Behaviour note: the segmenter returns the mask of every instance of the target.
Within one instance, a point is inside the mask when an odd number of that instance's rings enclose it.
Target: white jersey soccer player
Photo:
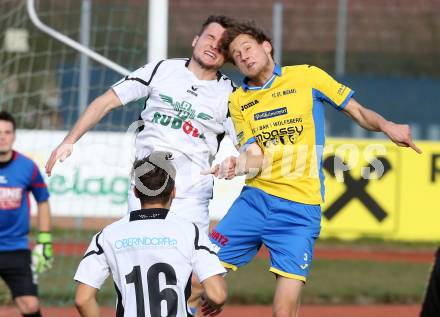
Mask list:
[[[228,116],[228,96],[234,89],[234,85],[230,79],[218,71],[217,78],[213,80],[200,80],[188,69],[189,59],[169,59],[147,64],[122,79],[111,87],[123,104],[146,97],[145,106],[141,114],[142,125],[141,130],[136,137],[136,158],[144,157],[155,150],[163,150],[172,152],[174,159],[174,163],[178,171],[176,181],[177,195],[171,207],[171,212],[177,212],[184,218],[199,225],[202,231],[207,232],[209,223],[208,210],[208,203],[213,193],[213,179],[211,175],[201,175],[202,171],[209,170],[222,138],[226,131],[235,141],[235,134],[233,126]],[[128,211],[140,209],[139,201],[129,190]]]
[[[99,289],[107,277],[111,273],[116,286],[118,298],[116,316],[149,316],[153,317],[166,316],[187,316],[187,301],[190,294],[191,280],[191,272],[195,273],[202,282],[209,277],[226,272],[213,250],[213,246],[205,233],[200,231],[197,226],[185,221],[164,209],[144,209],[131,212],[120,220],[106,227],[99,233],[95,235],[80,264],[74,278],[77,281]]]
[[[191,45],[193,49],[191,59],[168,59],[147,64],[122,79],[104,93],[93,100],[81,115],[64,139],[52,152],[46,164],[46,172],[49,177],[57,161],[63,161],[72,154],[74,144],[109,112],[131,101],[146,98],[145,107],[141,115],[142,129],[138,134],[136,140],[137,157],[143,157],[154,149],[171,151],[174,156],[176,167],[179,172],[176,182],[177,196],[170,211],[180,213],[182,217],[198,224],[201,230],[207,232],[209,222],[208,211],[208,203],[212,195],[214,181],[212,175],[201,175],[201,171],[209,170],[220,141],[225,132],[233,129],[233,125],[228,119],[228,96],[234,89],[232,81],[218,71],[223,65],[226,59],[221,43],[226,29],[235,23],[230,17],[219,15],[208,17],[202,25],[200,32],[194,37]],[[132,195],[129,199],[129,211],[139,209],[138,202]],[[229,135],[235,140],[235,133],[231,131]]]

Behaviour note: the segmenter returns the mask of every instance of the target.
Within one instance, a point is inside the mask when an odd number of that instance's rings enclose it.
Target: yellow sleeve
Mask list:
[[[241,112],[238,102],[236,98],[234,98],[234,94],[231,94],[229,98],[229,110],[234,127],[236,132],[238,142],[241,148],[246,144],[252,143],[256,141],[249,123],[245,121]]]
[[[309,78],[312,83],[314,97],[324,100],[337,109],[340,110],[344,109],[350,99],[354,93],[354,91],[348,87],[338,82],[323,70],[317,67],[313,66],[308,66],[308,70]]]

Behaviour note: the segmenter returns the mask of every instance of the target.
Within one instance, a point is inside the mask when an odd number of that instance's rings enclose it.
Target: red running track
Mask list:
[[[300,317],[418,317],[420,309],[418,305],[368,305],[363,306],[349,305],[337,306],[303,305],[300,311]],[[432,263],[435,251],[404,251],[382,250],[378,251],[374,250],[356,250],[326,247],[315,249],[315,258],[336,260],[353,259],[353,260],[360,259],[374,261],[389,262]],[[272,317],[271,306],[229,306],[218,316],[223,317]],[[81,243],[55,243],[54,248],[55,254],[64,255],[83,255],[87,247],[87,244]],[[73,307],[59,308],[51,308],[43,308],[44,317],[66,317],[79,316]],[[0,317],[21,317],[17,310],[13,307],[0,307]],[[102,307],[102,316],[115,316],[114,309],[106,307]],[[257,256],[260,257],[268,257],[268,252],[266,248],[262,248]]]
[[[310,306],[306,305],[301,307],[300,312],[300,317],[418,317],[419,313],[419,305],[385,305],[363,306]],[[228,306],[218,317],[272,317],[272,312],[270,306]],[[43,308],[42,310],[44,317],[75,317],[80,316],[73,307],[67,307],[65,308]],[[0,307],[0,317],[21,317],[17,310],[13,307]],[[101,316],[115,316],[115,310],[104,306],[101,310]]]
[[[432,263],[434,259],[435,250],[429,251],[413,251],[391,250],[358,250],[329,247],[317,247],[315,251],[314,257],[319,259],[342,260],[348,259],[357,260],[366,260],[382,262],[396,262],[419,263]],[[55,254],[64,255],[84,255],[88,245],[84,243],[75,243],[67,242],[65,243],[55,243],[54,248]],[[258,254],[257,257],[262,257],[266,258],[269,256],[268,251],[264,246]]]

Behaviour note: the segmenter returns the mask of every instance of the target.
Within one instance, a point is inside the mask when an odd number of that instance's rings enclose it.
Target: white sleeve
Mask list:
[[[230,118],[229,114],[223,123],[223,126],[226,133],[227,134],[228,134],[231,139],[234,146],[238,145],[239,143],[233,123],[231,117]]]
[[[150,92],[150,85],[153,78],[158,68],[162,61],[149,63],[138,69],[126,76],[116,83],[111,87],[116,94],[120,100],[124,105],[128,103],[139,99],[148,96]]]
[[[103,249],[103,242],[102,231],[94,236],[84,256],[79,265],[76,273],[73,280],[86,284],[95,288],[100,289],[105,280],[110,274],[109,266]]]
[[[227,97],[227,105],[226,110],[227,108],[226,118],[223,123],[224,130],[226,134],[228,134],[234,146],[238,145],[239,143],[234,125],[232,119],[230,115],[229,108],[230,101],[229,100],[230,94],[232,94],[236,89],[237,88],[235,84],[230,80],[230,85],[229,89],[230,89],[229,93]]]
[[[200,231],[196,225],[194,225],[195,231],[194,247],[192,261],[193,272],[196,274],[200,282],[203,282],[205,279],[218,274],[222,274],[227,273],[225,269],[221,264],[219,259],[215,251],[215,247],[210,241],[208,237],[205,233]]]

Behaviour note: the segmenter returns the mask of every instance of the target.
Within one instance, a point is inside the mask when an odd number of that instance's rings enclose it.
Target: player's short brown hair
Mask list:
[[[211,15],[203,22],[202,26],[198,35],[200,36],[208,26],[212,23],[216,23],[220,25],[224,28],[226,29],[232,26],[236,23],[235,20],[227,16],[221,15]]]
[[[233,26],[236,22],[234,19],[227,16],[221,15],[210,15],[203,23],[198,35],[201,36],[205,30],[210,24],[215,23],[220,24],[223,28],[227,29]],[[222,50],[223,46],[220,46],[219,49],[221,51],[222,55],[227,56],[227,51]]]
[[[169,201],[171,193],[175,186],[175,182],[176,170],[171,161],[173,158],[171,152],[159,151],[155,151],[143,159],[136,160],[133,165],[133,175],[135,182],[135,187],[136,195],[141,201],[141,203],[166,203]]]
[[[16,122],[13,116],[9,112],[5,111],[0,111],[0,120],[9,122],[13,125],[13,129],[15,132],[16,128]]]
[[[237,37],[242,34],[246,34],[250,36],[255,39],[257,43],[261,44],[265,41],[269,42],[272,47],[271,53],[272,59],[274,56],[274,51],[271,39],[262,28],[258,26],[252,19],[248,21],[240,22],[235,23],[231,26],[227,28],[224,36],[221,43],[222,50],[226,52],[227,60],[233,63],[234,62],[229,53],[229,46],[233,40]]]

